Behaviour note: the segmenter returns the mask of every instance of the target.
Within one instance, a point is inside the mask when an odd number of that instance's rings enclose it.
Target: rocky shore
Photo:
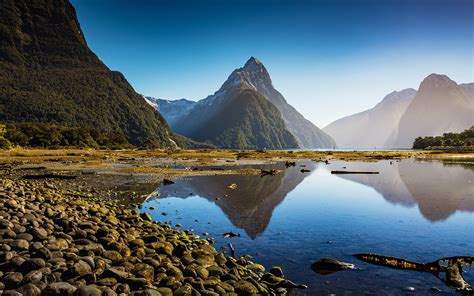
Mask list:
[[[304,288],[284,279],[280,268],[272,268],[268,273],[263,266],[252,262],[248,257],[233,258],[215,250],[209,240],[202,239],[190,231],[182,231],[152,220],[147,213],[140,214],[135,209],[117,204],[102,193],[91,190],[75,190],[60,188],[54,181],[26,180],[5,177],[0,182],[0,292],[6,295],[224,295],[286,294],[290,288]]]

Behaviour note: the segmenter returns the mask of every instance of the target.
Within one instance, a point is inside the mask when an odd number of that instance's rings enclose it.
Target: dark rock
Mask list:
[[[355,268],[354,264],[344,262],[329,258],[322,258],[311,265],[311,268],[313,271],[323,275],[327,275],[338,271],[350,269],[355,269]]]
[[[74,296],[101,296],[102,294],[102,292],[97,286],[93,285],[89,285],[87,286],[81,287],[77,289],[74,293]]]
[[[23,280],[23,275],[19,272],[9,272],[4,275],[1,280],[5,286],[6,289],[13,289],[18,288]]]
[[[38,258],[33,258],[25,261],[21,266],[21,270],[27,273],[33,270],[41,269],[41,268],[45,267],[46,263],[45,263],[44,259]]]
[[[284,277],[284,276],[283,272],[281,268],[277,266],[275,266],[271,268],[269,272],[274,275],[278,277]]]
[[[47,296],[68,296],[73,295],[77,288],[70,284],[71,283],[63,282],[57,282],[49,284],[48,284],[44,290],[42,291],[42,295]]]
[[[129,285],[132,290],[137,290],[146,286],[148,282],[147,281],[145,278],[138,278],[133,277],[126,279],[127,284]]]
[[[25,285],[24,285],[17,289],[18,292],[25,296],[40,296],[41,294],[41,289],[36,286],[36,285],[30,283]]]

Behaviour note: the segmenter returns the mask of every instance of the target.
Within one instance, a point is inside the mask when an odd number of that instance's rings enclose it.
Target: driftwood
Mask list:
[[[449,286],[456,289],[463,295],[474,295],[474,292],[470,284],[466,282],[462,275],[462,265],[470,265],[474,263],[474,257],[470,256],[462,256],[442,258],[432,262],[426,263],[421,263],[394,257],[372,254],[355,254],[354,256],[360,260],[368,263],[387,267],[396,269],[407,270],[411,270],[430,273],[432,274]],[[440,264],[445,262],[445,265]]]
[[[379,172],[375,171],[347,171],[335,170],[330,172],[332,173],[330,174],[379,174]]]

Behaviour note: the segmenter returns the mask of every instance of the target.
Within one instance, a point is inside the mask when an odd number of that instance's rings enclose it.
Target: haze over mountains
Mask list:
[[[471,104],[463,88],[450,79],[446,75],[431,74],[423,80],[415,97],[403,115],[400,120],[398,131],[394,145],[397,147],[411,147],[415,138],[422,136],[433,136],[440,135],[446,132],[460,132],[470,128],[474,123],[474,105]]]
[[[378,104],[373,108],[335,121],[322,129],[333,137],[340,148],[391,148],[395,147],[406,148],[412,148],[414,139],[420,136],[436,136],[448,132],[460,132],[469,128],[474,124],[474,83],[458,85],[445,75],[431,74],[423,80],[418,91],[407,89],[389,94]]]
[[[194,104],[188,102],[183,109],[182,100],[172,101],[154,99],[156,106],[169,122],[174,131],[199,141],[209,141],[219,146],[227,148],[331,148],[335,147],[335,141],[305,118],[293,107],[287,103],[284,97],[273,86],[269,73],[260,61],[252,57],[246,63],[243,68],[236,69],[217,92]],[[265,140],[255,147],[255,139],[264,135]],[[252,97],[252,109],[244,108],[249,101],[243,99]],[[270,129],[269,126],[278,126],[278,129]],[[278,138],[278,141],[269,141],[274,138]],[[292,137],[297,141],[294,144]],[[283,125],[279,121],[283,119]],[[261,101],[262,97],[266,102]],[[287,136],[288,131],[291,137]]]
[[[417,93],[414,89],[406,89],[399,92],[395,91],[385,96],[381,102],[371,109],[339,119],[322,129],[332,136],[339,147],[361,148],[386,147],[391,147],[394,140],[393,137],[398,134],[398,124],[401,117]]]
[[[121,73],[109,70],[89,48],[84,37],[73,6],[66,0],[49,1],[45,0],[28,1],[24,0],[5,0],[0,2],[0,83],[2,87],[0,93],[0,122],[23,122],[50,123],[95,129],[104,132],[120,132],[134,145],[152,147],[176,147],[174,136],[159,113],[147,104],[140,95],[136,93]]]

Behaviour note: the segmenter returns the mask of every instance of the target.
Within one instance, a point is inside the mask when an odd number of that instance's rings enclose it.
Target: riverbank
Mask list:
[[[280,268],[265,273],[264,267],[251,261],[248,257],[233,258],[215,250],[210,244],[210,240],[202,239],[188,230],[182,231],[152,220],[148,214],[140,214],[133,208],[119,205],[110,198],[114,192],[104,192],[85,187],[80,190],[64,189],[71,180],[22,180],[8,177],[2,179],[0,185],[0,231],[1,237],[0,290],[4,290],[4,295],[16,295],[13,290],[28,295],[115,295],[123,293],[127,295],[200,295],[273,293],[282,294],[288,288],[297,287],[291,282],[283,279]]]

